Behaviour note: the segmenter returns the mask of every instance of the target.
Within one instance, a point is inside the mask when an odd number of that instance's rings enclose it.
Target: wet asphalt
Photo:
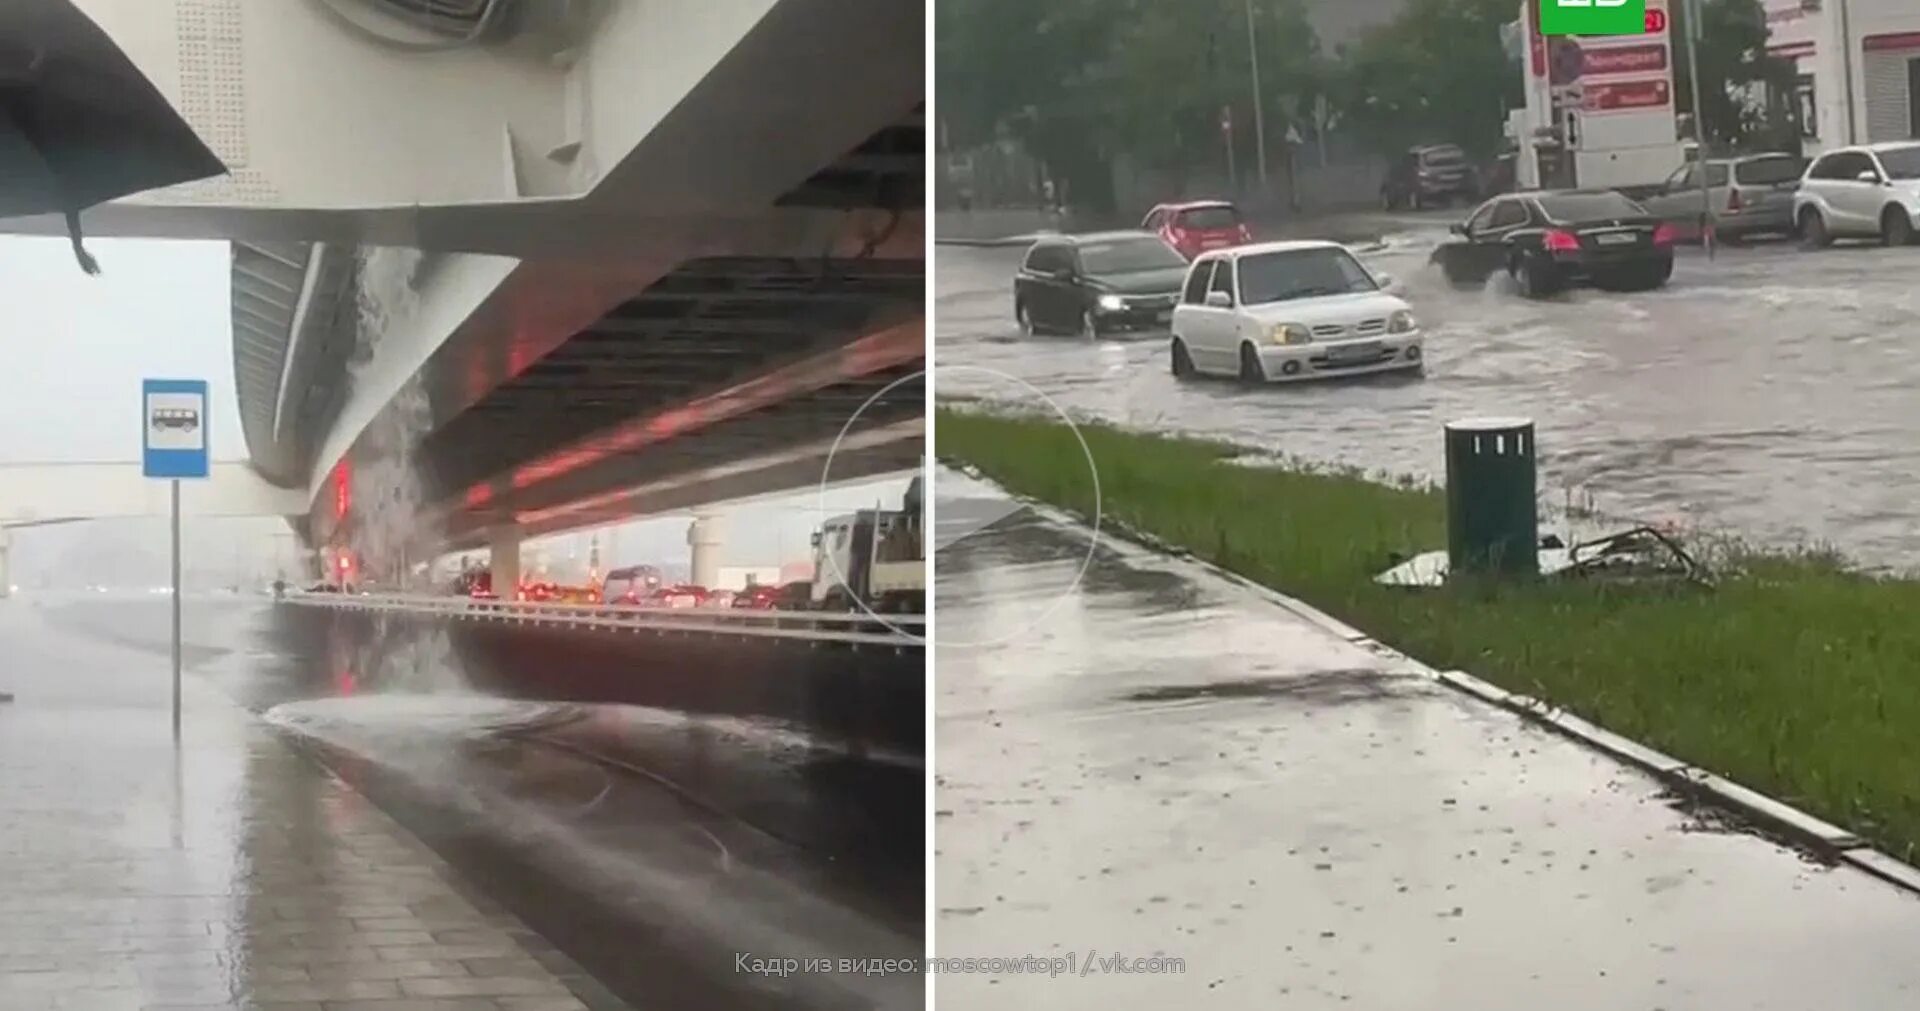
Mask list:
[[[1399,279],[1428,334],[1428,374],[1423,380],[1385,377],[1243,392],[1230,383],[1176,384],[1169,372],[1164,334],[1087,344],[1070,338],[1021,338],[1012,317],[1011,277],[1022,250],[941,246],[937,276],[940,393],[1034,402],[1034,393],[985,370],[1019,379],[1077,416],[1224,439],[1273,452],[1429,478],[1443,472],[1441,428],[1449,419],[1488,414],[1529,416],[1538,422],[1545,495],[1621,516],[1690,524],[1776,544],[1836,546],[1869,567],[1913,568],[1920,558],[1920,410],[1913,393],[1920,380],[1920,248],[1840,247],[1810,254],[1782,242],[1723,249],[1711,263],[1696,249],[1683,249],[1672,285],[1659,292],[1626,295],[1576,290],[1536,304],[1517,298],[1499,278],[1482,290],[1455,291],[1427,262],[1459,211],[1326,223],[1329,231],[1386,233],[1362,258]]]
[[[1850,869],[1832,869],[1730,823],[1677,807],[1651,778],[1311,625],[1270,598],[1184,562],[1109,541],[1090,552],[1085,529],[1007,506],[994,489],[945,473],[937,484],[939,514],[991,517],[938,554],[936,942],[942,958],[1075,958],[1069,973],[951,973],[937,980],[939,1007],[1405,1009],[1537,1010],[1894,1008],[1920,1006],[1920,899]],[[1087,968],[1089,958],[1184,959],[1179,973],[1163,962]]]
[[[799,973],[777,977],[740,969],[740,958],[911,958],[923,951],[923,770],[892,757],[856,757],[762,720],[695,716],[644,707],[505,698],[472,690],[444,635],[383,635],[374,654],[356,637],[288,633],[286,617],[264,601],[236,598],[189,602],[186,621],[192,674],[253,710],[368,796],[471,880],[633,1007],[866,1009],[920,1007],[923,985],[918,974]],[[162,598],[47,603],[44,612],[56,627],[165,657],[166,601]]]

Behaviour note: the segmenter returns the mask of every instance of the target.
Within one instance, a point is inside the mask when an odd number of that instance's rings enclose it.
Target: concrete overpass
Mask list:
[[[316,0],[263,7],[238,0],[79,0],[233,170],[230,177],[155,192],[88,212],[88,234],[232,239],[234,382],[252,467],[267,483],[303,498],[299,527],[312,544],[353,537],[353,503],[399,505],[432,522],[416,534],[446,544],[515,543],[522,535],[818,483],[827,450],[855,410],[868,405],[835,456],[834,477],[884,473],[918,464],[923,349],[923,6],[894,0],[733,0],[710,4],[467,0],[430,17],[409,0]],[[22,219],[11,230],[59,232],[61,221]]]

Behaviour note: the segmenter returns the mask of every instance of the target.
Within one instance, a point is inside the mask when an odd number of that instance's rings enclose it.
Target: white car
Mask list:
[[[1794,223],[1806,246],[1823,247],[1836,238],[1875,238],[1893,246],[1913,243],[1920,211],[1920,143],[1910,141],[1881,143],[1835,150],[1816,159],[1809,167],[1794,198]]]
[[[1194,260],[1172,319],[1171,364],[1175,376],[1211,375],[1234,376],[1247,383],[1281,382],[1392,371],[1418,372],[1424,365],[1422,330],[1406,302],[1387,291],[1392,279],[1372,273],[1344,246],[1332,242],[1296,241],[1258,244],[1208,253]]]

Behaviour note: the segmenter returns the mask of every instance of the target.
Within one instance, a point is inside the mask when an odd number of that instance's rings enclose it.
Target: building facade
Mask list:
[[[1766,0],[1771,53],[1793,61],[1800,73],[1799,100],[1810,154],[1849,144],[1920,138],[1920,3],[1915,0]]]

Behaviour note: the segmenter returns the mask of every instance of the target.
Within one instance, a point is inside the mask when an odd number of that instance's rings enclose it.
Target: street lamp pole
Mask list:
[[[1247,24],[1247,32],[1252,82],[1257,165],[1257,170],[1261,193],[1264,197],[1268,191],[1267,155],[1264,132],[1264,116],[1258,50],[1256,38],[1253,0],[1245,0],[1244,6]]]
[[[1715,237],[1711,226],[1712,216],[1710,182],[1707,169],[1707,148],[1704,129],[1704,111],[1696,41],[1702,30],[1701,19],[1704,6],[1697,0],[1687,0],[1687,49],[1691,81],[1696,158],[1696,164],[1701,190],[1701,228],[1702,240],[1710,260],[1715,256]]]

